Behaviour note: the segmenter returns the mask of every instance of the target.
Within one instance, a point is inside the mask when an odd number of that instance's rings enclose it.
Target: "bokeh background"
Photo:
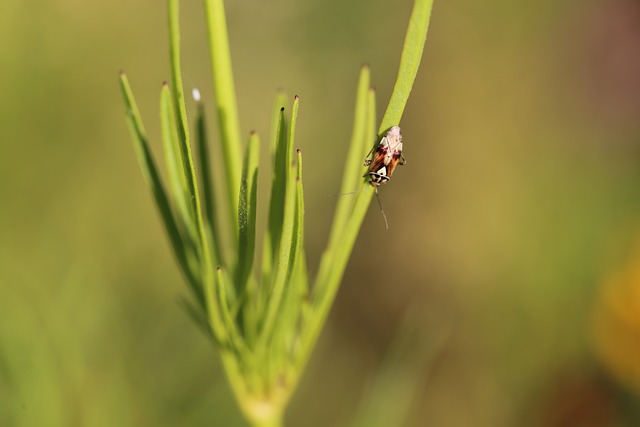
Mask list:
[[[300,387],[286,414],[289,426],[428,426],[456,427],[547,426],[640,426],[640,85],[640,4],[637,0],[436,1],[423,62],[402,123],[407,162],[380,193],[391,225],[387,232],[375,204],[370,209],[327,326]],[[159,147],[158,97],[161,82],[169,77],[165,2],[161,1],[1,0],[0,7],[0,426],[245,426],[220,369],[215,350],[176,303],[186,290],[139,170],[124,120],[116,72],[127,70],[152,141]],[[312,272],[325,244],[338,189],[341,155],[349,139],[358,70],[363,62],[371,65],[381,116],[395,78],[411,1],[355,0],[272,1],[238,0],[226,2],[243,133],[254,129],[266,137],[273,96],[279,87],[302,97],[297,140],[305,156],[307,251]],[[187,87],[198,86],[210,104],[212,95],[201,1],[184,1],[182,7],[183,73]]]

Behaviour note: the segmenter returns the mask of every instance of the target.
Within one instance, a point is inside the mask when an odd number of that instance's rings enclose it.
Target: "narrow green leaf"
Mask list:
[[[367,107],[368,93],[370,85],[370,71],[368,66],[364,66],[361,70],[356,98],[354,118],[354,124],[351,139],[346,157],[345,166],[342,183],[330,234],[327,252],[331,253],[336,244],[339,242],[346,222],[353,208],[353,197],[350,193],[362,190],[362,176],[365,171],[364,162],[368,145],[365,139],[365,129],[367,114]]]
[[[163,186],[154,160],[148,145],[148,140],[136,102],[125,74],[120,72],[120,85],[127,110],[126,116],[139,164],[145,181],[151,190],[154,200],[159,211],[166,231],[172,246],[174,254],[183,273],[200,306],[204,308],[204,297],[201,283],[197,280],[197,276],[188,264],[183,241],[173,214],[169,200]]]
[[[385,132],[391,127],[399,124],[416,76],[421,61],[428,30],[431,14],[433,4],[433,0],[415,0],[406,35],[400,62],[397,79],[389,102],[385,113],[379,128],[380,135]]]
[[[263,243],[262,260],[262,275],[261,279],[264,284],[270,282],[273,263],[273,258],[275,242],[275,236],[279,235],[279,231],[278,226],[279,222],[275,216],[276,211],[275,206],[281,204],[280,197],[276,194],[277,190],[276,177],[275,171],[277,170],[276,161],[276,156],[277,146],[284,142],[285,129],[284,118],[284,111],[286,102],[286,98],[284,92],[278,92],[275,97],[271,123],[271,132],[269,144],[274,173],[272,177],[272,183],[270,200],[268,218],[268,224]]]
[[[290,363],[290,358],[297,340],[299,323],[304,300],[307,295],[307,284],[306,267],[303,258],[304,254],[303,247],[304,223],[304,196],[302,180],[302,159],[301,150],[297,149],[297,164],[295,182],[295,214],[292,239],[292,245],[287,283],[281,307],[278,311],[278,318],[272,346],[276,348],[280,357],[279,361],[282,365],[279,371],[284,371]]]
[[[291,166],[293,165],[292,159],[293,153],[293,148],[295,140],[296,129],[297,125],[297,120],[299,105],[299,97],[296,95],[293,102],[291,119],[289,131],[289,135],[286,148],[285,154],[286,178],[288,182],[288,186],[294,179],[294,170]]]
[[[258,135],[252,131],[250,136],[246,151],[241,182],[240,193],[238,208],[239,236],[238,235],[239,246],[236,287],[240,295],[243,292],[248,278],[251,273],[253,265],[255,248],[256,230],[257,195],[258,175],[259,153],[260,144]]]
[[[224,5],[223,0],[204,0],[206,19],[208,31],[213,83],[216,99],[216,105],[220,131],[223,162],[227,186],[227,200],[234,231],[237,227],[235,215],[237,211],[237,197],[240,185],[241,159],[241,138],[235,89],[227,31]]]
[[[189,129],[187,118],[180,64],[180,44],[179,21],[179,0],[169,0],[168,5],[170,57],[171,79],[171,84],[174,106],[177,112],[177,118],[176,125],[178,132],[178,136],[184,145],[190,145]]]
[[[282,231],[279,240],[273,283],[268,295],[267,308],[260,338],[263,345],[271,338],[278,311],[295,263],[295,259],[299,254],[299,247],[296,248],[296,239],[294,235],[294,228],[296,221],[296,186],[291,158],[291,152],[287,149],[292,147],[295,136],[295,126],[297,119],[299,100],[296,96],[294,101],[291,122],[292,126],[284,151],[278,151],[276,161],[284,162],[286,169],[284,175],[284,209],[281,217],[282,225]]]
[[[271,158],[275,160],[276,150],[277,146],[280,139],[280,135],[279,135],[281,127],[280,124],[281,116],[281,112],[287,108],[288,104],[288,99],[286,93],[282,91],[278,91],[275,96],[274,101],[271,118],[271,131],[269,145]]]
[[[220,244],[219,220],[216,207],[215,187],[212,179],[206,125],[204,103],[197,99],[196,135],[200,168],[200,178],[203,192],[202,192],[205,216],[204,217],[205,228],[211,244],[212,256],[212,263],[224,265]]]
[[[293,285],[298,286],[300,296],[306,296],[308,292],[308,284],[306,264],[306,257],[304,249],[304,195],[302,177],[302,155],[299,148],[297,152],[296,190],[296,218],[294,226],[294,237],[296,240],[294,250],[294,268],[298,268],[294,273],[296,280]]]
[[[192,210],[186,176],[182,164],[182,160],[176,127],[175,126],[175,116],[170,91],[167,84],[164,83],[161,91],[160,104],[161,134],[163,143],[165,162],[167,167],[170,184],[172,189],[180,218],[187,232],[187,239],[190,247],[198,247],[195,219],[195,214]]]
[[[263,254],[264,261],[269,263],[267,265],[263,264],[263,276],[267,283],[271,281],[272,275],[274,258],[278,251],[279,239],[282,233],[282,220],[284,208],[286,176],[286,154],[287,140],[286,123],[284,113],[284,106],[279,113],[277,124],[276,139],[277,143],[276,150],[276,154],[273,161],[273,173],[269,207],[267,232],[265,240],[265,248]]]
[[[179,7],[179,0],[169,0],[169,22],[170,56],[172,83],[171,87],[173,96],[174,106],[177,111],[177,118],[176,123],[183,173],[186,180],[186,189],[191,206],[191,210],[193,217],[193,221],[196,225],[200,238],[205,234],[199,229],[203,228],[203,221],[201,217],[199,198],[197,187],[195,171],[191,150],[189,132],[181,73],[180,64]],[[205,260],[205,264],[211,262],[209,254]]]
[[[364,161],[370,146],[370,141],[367,141],[365,132],[368,112],[368,107],[370,84],[370,72],[369,67],[365,65],[361,70],[357,91],[354,115],[354,125],[345,163],[343,180],[340,192],[345,193],[361,190],[361,185],[362,177],[365,172]],[[352,205],[352,203],[346,203],[346,205]],[[341,200],[348,200],[347,197]]]

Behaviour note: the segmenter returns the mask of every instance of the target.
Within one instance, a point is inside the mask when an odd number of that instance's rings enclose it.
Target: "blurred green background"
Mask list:
[[[640,264],[637,247],[640,224],[640,3],[634,0],[436,1],[422,66],[402,123],[407,163],[380,192],[390,224],[388,232],[374,202],[371,206],[325,332],[287,413],[288,426],[371,426],[365,417],[407,406],[406,426],[638,426],[640,420],[636,390],[640,389],[640,274],[622,273]],[[158,97],[161,82],[169,77],[165,3],[160,1],[1,0],[0,17],[0,426],[244,426],[212,347],[177,304],[186,291],[133,154],[117,83],[118,69],[127,70],[152,141],[159,148]],[[301,97],[297,142],[305,155],[307,250],[311,272],[315,269],[327,235],[339,185],[342,152],[349,140],[358,69],[369,62],[377,90],[380,117],[392,89],[412,1],[353,0],[273,1],[239,0],[226,2],[243,133],[255,128],[266,140],[273,96],[279,87]],[[202,2],[182,1],[183,77],[188,88],[198,86],[209,104],[212,99]],[[611,282],[609,300],[600,291]]]

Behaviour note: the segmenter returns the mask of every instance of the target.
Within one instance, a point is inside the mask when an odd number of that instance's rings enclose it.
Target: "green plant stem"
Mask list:
[[[250,419],[251,423],[255,427],[282,427],[284,424],[281,416],[279,415],[271,418],[257,419]]]
[[[220,132],[223,163],[227,187],[227,203],[229,215],[233,230],[237,230],[237,220],[236,216],[242,163],[241,150],[241,136],[230,51],[229,46],[224,5],[223,0],[204,0],[206,19],[208,30],[211,65],[212,69],[213,85],[215,93],[217,113]],[[234,248],[236,241],[234,236]]]
[[[319,336],[335,297],[354,244],[374,193],[373,189],[367,189],[357,194],[355,203],[351,215],[347,221],[338,243],[329,246],[322,257],[312,299],[313,310],[302,336],[301,340],[299,356],[296,362],[299,372],[303,370]],[[393,92],[378,132],[378,140],[387,129],[394,125],[399,124],[420,64],[427,33],[431,12],[433,0],[415,0],[405,40],[398,74]],[[367,104],[371,101],[364,97]],[[366,186],[366,179],[361,182]],[[372,110],[364,107],[367,112]]]

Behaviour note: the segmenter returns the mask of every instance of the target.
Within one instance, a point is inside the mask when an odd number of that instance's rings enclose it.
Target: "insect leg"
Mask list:
[[[386,142],[386,137],[382,137],[384,138],[378,144],[374,145],[365,157],[364,166],[370,166],[372,162],[372,159],[369,159],[369,158],[377,147],[383,144],[383,142]]]
[[[388,231],[388,223],[386,215],[384,212],[380,198],[379,199],[378,189],[379,188],[375,187],[375,192],[376,196],[379,206],[380,210],[385,222],[385,226]]]

